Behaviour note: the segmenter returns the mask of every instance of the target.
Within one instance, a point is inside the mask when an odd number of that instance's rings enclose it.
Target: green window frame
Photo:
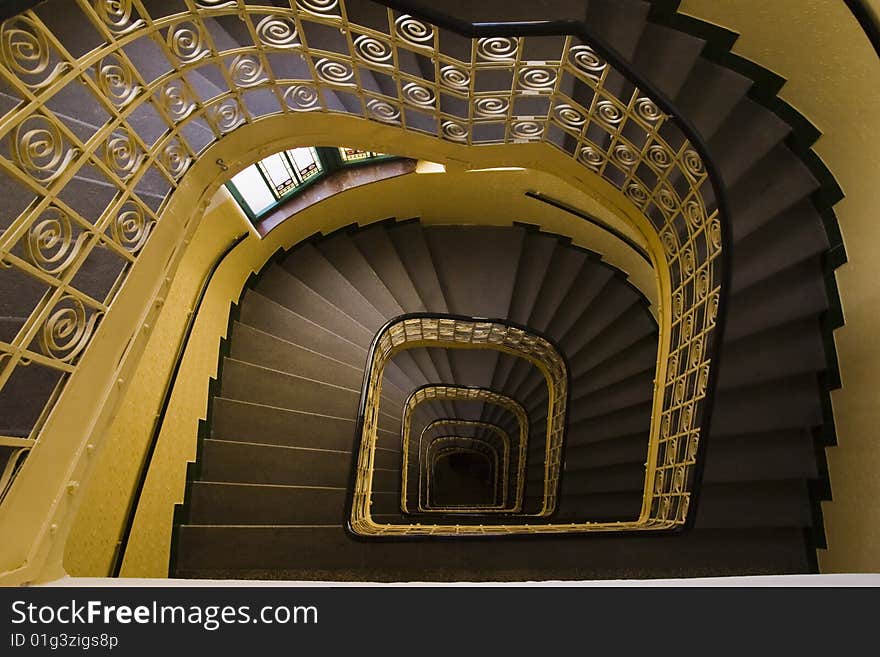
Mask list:
[[[279,151],[249,166],[231,178],[225,185],[252,223],[256,223],[289,199],[331,173],[342,169],[355,167],[380,160],[395,159],[396,156],[346,147],[319,147],[312,146]]]

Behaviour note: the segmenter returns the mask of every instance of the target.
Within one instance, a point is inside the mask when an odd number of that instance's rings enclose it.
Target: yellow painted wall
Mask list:
[[[236,206],[230,201],[232,208],[217,202],[209,208],[175,276],[163,309],[148,341],[147,354],[140,362],[114,421],[106,435],[95,466],[96,472],[88,481],[82,493],[84,497],[65,547],[64,566],[68,573],[95,577],[110,574],[117,541],[126,518],[127,502],[136,482],[150,438],[156,412],[161,403],[165,384],[175,359],[175,346],[180,340],[185,322],[206,273],[217,256],[243,228],[242,221],[236,214]],[[194,345],[193,350],[209,349],[212,345]]]
[[[840,184],[846,196],[836,207],[849,262],[836,272],[846,323],[835,335],[844,387],[832,394],[839,446],[827,450],[834,500],[823,505],[829,550],[820,552],[821,572],[880,572],[880,391],[880,258],[876,255],[880,245],[880,61],[862,30],[842,0],[682,0],[682,11],[741,33],[733,50],[788,79],[780,95],[813,122],[824,134],[814,148]],[[868,0],[876,15],[880,15],[880,0]]]

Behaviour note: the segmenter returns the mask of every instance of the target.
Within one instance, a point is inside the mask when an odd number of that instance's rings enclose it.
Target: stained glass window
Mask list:
[[[232,183],[252,215],[257,216],[277,201],[276,197],[269,188],[264,178],[254,164],[232,177]]]
[[[314,147],[307,147],[288,150],[286,152],[294,166],[301,183],[321,172],[323,168]]]
[[[360,161],[384,155],[383,153],[376,152],[357,149],[346,147],[340,147],[339,150],[340,156],[343,162],[353,162]]]
[[[295,192],[307,182],[338,169],[347,163],[367,160],[377,157],[386,157],[384,153],[347,148],[332,148],[302,147],[277,152],[248,167],[234,176],[228,184],[230,190],[251,218],[255,219]],[[338,158],[333,152],[338,151]]]

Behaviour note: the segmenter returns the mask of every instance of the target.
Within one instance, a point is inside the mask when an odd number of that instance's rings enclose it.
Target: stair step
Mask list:
[[[385,224],[377,224],[352,234],[352,239],[371,268],[387,288],[398,305],[407,312],[424,312],[426,308],[406,270],[397,255]]]
[[[397,254],[414,286],[418,292],[427,311],[438,313],[449,313],[449,308],[446,299],[439,283],[434,265],[422,228],[419,224],[410,222],[392,227],[389,233]]]
[[[817,315],[829,308],[821,266],[816,259],[810,258],[758,284],[738,292],[731,297],[724,340],[729,343],[743,337],[799,319]]]
[[[509,310],[524,233],[521,229],[475,226],[433,226],[424,229],[427,242],[436,270],[437,277],[443,289],[450,313],[482,317],[505,317]]]
[[[365,349],[369,346],[373,333],[294,276],[278,265],[272,265],[263,274],[254,289],[262,295],[299,314],[319,326],[332,328],[333,332],[343,338]]]
[[[483,549],[487,544],[476,541],[383,543],[352,541],[341,526],[321,527],[230,527],[182,525],[179,529],[175,577],[196,577],[278,579],[344,579],[367,580],[403,578],[460,580],[633,578],[801,573],[808,571],[801,528],[733,530],[696,530],[682,535],[663,538],[665,548],[659,549],[657,537],[556,538],[543,536],[532,540],[513,539],[504,542],[504,548]]]
[[[695,63],[687,79],[674,99],[674,103],[679,107],[682,115],[687,116],[705,140],[709,141],[733,109],[747,93],[752,84],[747,78],[721,66],[700,58]]]
[[[705,41],[663,26],[648,23],[642,35],[633,59],[634,66],[659,89],[670,98],[675,97],[681,89],[705,45]]]
[[[355,367],[362,367],[366,357],[366,350],[362,347],[344,339],[332,332],[252,290],[248,290],[242,300],[240,315],[241,322],[287,341],[292,342],[318,353],[331,355],[335,359]]]
[[[780,479],[812,479],[818,476],[813,449],[812,437],[808,431],[787,430],[775,432],[726,436],[719,436],[707,440],[703,481],[707,483],[723,483],[741,481],[756,481]],[[596,469],[623,464],[641,465],[646,461],[648,438],[648,432],[567,449],[565,461],[565,477],[570,473],[591,473]]]
[[[746,486],[739,484],[706,484],[700,494],[695,527],[702,529],[718,529],[777,528],[788,527],[801,529],[810,527],[812,522],[805,482],[801,480],[753,482]],[[615,494],[607,493],[590,493],[566,497],[560,505],[560,519],[573,518],[606,521],[626,519],[622,512],[629,511],[629,519],[634,519],[640,508],[642,491],[620,491]]]
[[[806,374],[730,390],[721,390],[716,393],[711,436],[750,433],[802,427],[816,427],[822,424],[822,415],[819,384],[815,374]]]
[[[343,387],[359,389],[363,378],[363,373],[361,369],[287,341],[253,327],[235,321],[229,338],[230,350],[230,357],[239,360],[312,379],[323,378]]]
[[[340,418],[262,405],[219,397],[214,397],[211,418],[211,437],[218,439],[300,447],[306,447],[350,451],[354,440],[355,423],[353,418]],[[394,433],[380,429],[380,435],[393,436]]]
[[[345,488],[285,486],[278,485],[225,483],[197,481],[191,484],[188,524],[205,525],[275,525],[298,524],[326,524],[341,523],[344,515]]]
[[[404,309],[397,301],[347,234],[339,233],[327,239],[322,241],[316,246],[322,254],[359,292],[386,320],[404,313]]]
[[[234,577],[233,571],[242,569],[267,570],[286,567],[304,570],[342,568],[361,568],[362,546],[348,537],[340,524],[336,523],[328,526],[246,527],[181,525],[179,529],[177,550],[176,577],[203,577],[200,571],[221,569]]]
[[[357,290],[318,250],[315,246],[309,243],[303,243],[286,256],[282,264],[286,270],[338,309],[366,328],[369,335],[373,335],[387,320]]]
[[[205,439],[200,461],[199,480],[215,482],[344,487],[350,483],[351,453],[347,451],[282,446],[211,439]]]
[[[293,410],[302,410],[323,415],[355,419],[360,391],[340,387],[231,359],[224,358],[220,392],[222,397],[282,408],[289,408]]]

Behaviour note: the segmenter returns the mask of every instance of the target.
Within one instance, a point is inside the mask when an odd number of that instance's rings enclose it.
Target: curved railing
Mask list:
[[[698,452],[709,421],[706,397],[712,391],[728,267],[725,245],[728,233],[721,180],[698,133],[665,96],[639,76],[614,50],[580,24],[468,25],[394,9],[406,3],[388,2],[382,21],[361,24],[351,18],[344,0],[292,0],[289,9],[235,0],[180,0],[181,12],[165,16],[152,15],[141,0],[80,0],[44,4],[70,13],[66,33],[54,33],[33,9],[0,24],[0,74],[8,96],[0,123],[0,175],[7,202],[0,245],[0,274],[12,281],[27,279],[44,291],[13,333],[0,339],[0,395],[20,388],[20,380],[38,369],[58,383],[43,397],[44,413],[21,434],[0,435],[0,445],[19,459],[40,439],[40,429],[103,320],[166,207],[200,153],[241,126],[271,114],[336,113],[384,123],[405,132],[463,145],[545,143],[621,192],[641,215],[661,289],[661,337],[643,510],[636,524],[615,529],[670,529],[685,524],[698,467]],[[118,279],[96,297],[76,275],[109,252],[119,265]],[[72,180],[93,177],[109,192],[105,209],[85,216],[71,193]],[[225,16],[240,21],[249,37],[233,48],[220,45],[216,21]],[[204,66],[216,71],[220,84],[215,94],[200,94],[188,76]],[[342,35],[339,47],[323,47],[313,36],[328,28]],[[303,74],[287,75],[277,64],[293,56],[304,63]],[[252,100],[258,93],[273,99],[274,110],[257,109]],[[84,52],[78,40],[87,32],[97,36],[95,46]],[[141,44],[157,55],[139,59],[133,54]],[[87,128],[74,112],[97,123]],[[147,70],[161,60],[166,71]],[[156,119],[148,131],[145,112]]]
[[[427,424],[420,434],[418,447],[419,455],[418,471],[420,479],[419,484],[419,496],[418,511],[423,512],[429,512],[433,510],[428,508],[421,498],[423,487],[422,478],[429,472],[422,464],[431,462],[426,455],[423,459],[423,443],[426,435],[439,427],[448,427],[452,429],[465,429],[480,430],[497,438],[500,443],[500,459],[503,466],[501,473],[501,493],[499,501],[499,506],[501,510],[515,511],[515,505],[508,507],[507,503],[510,483],[511,459],[512,454],[510,436],[508,432],[493,423],[476,420],[469,420],[454,418],[439,418]],[[517,469],[517,476],[522,476],[526,473],[524,466],[521,470]],[[522,452],[517,453],[518,463],[522,458]]]
[[[429,454],[426,483],[426,492],[424,503],[420,499],[420,511],[439,511],[445,513],[480,513],[496,509],[500,506],[501,460],[496,447],[485,441],[480,439],[457,436],[445,436],[434,439],[429,447]],[[483,505],[468,504],[452,505],[447,504],[441,505],[434,501],[435,494],[432,490],[432,482],[436,477],[436,466],[444,458],[463,453],[479,454],[486,457],[491,466],[493,497],[491,503]]]
[[[567,363],[555,344],[533,331],[502,320],[422,313],[415,313],[393,319],[378,331],[371,345],[363,382],[356,439],[356,460],[348,520],[350,530],[361,536],[465,535],[472,532],[504,534],[530,530],[523,515],[519,524],[481,527],[440,522],[429,524],[377,523],[371,513],[373,476],[382,386],[385,368],[396,354],[407,349],[427,347],[454,349],[490,349],[524,359],[536,367],[544,377],[547,389],[546,439],[544,453],[544,482],[541,509],[531,517],[541,518],[551,515],[556,509],[567,408],[569,379]],[[408,513],[407,497],[411,425],[413,412],[418,405],[428,400],[464,400],[487,401],[513,412],[519,426],[520,468],[525,466],[529,424],[527,414],[519,402],[505,395],[483,388],[443,384],[427,384],[415,389],[405,400],[401,425],[401,511]],[[524,473],[518,477],[516,493],[517,512],[522,509]]]
[[[522,510],[525,485],[529,430],[528,416],[522,405],[511,397],[489,389],[469,386],[445,384],[426,384],[415,389],[405,400],[401,425],[401,491],[400,506],[403,513],[410,513],[408,501],[412,419],[415,411],[420,404],[431,401],[477,401],[501,407],[515,418],[517,426],[517,466],[514,492],[511,507],[498,510],[518,513]],[[550,467],[548,471],[556,476],[555,480],[545,480],[543,514],[551,512],[555,504],[558,462],[556,468]],[[557,422],[552,428],[554,436],[561,442],[564,426]],[[417,463],[420,479],[424,471],[425,462],[421,461],[421,446],[420,443]],[[553,460],[561,456],[561,450],[548,445],[548,452]],[[456,420],[460,426],[483,424]],[[568,385],[562,385],[560,394],[564,395]],[[562,411],[556,417],[564,417],[564,403]],[[439,322],[433,316],[428,321]],[[442,344],[438,335],[437,346]],[[550,405],[555,404],[551,396]],[[417,319],[408,321],[422,321]]]

